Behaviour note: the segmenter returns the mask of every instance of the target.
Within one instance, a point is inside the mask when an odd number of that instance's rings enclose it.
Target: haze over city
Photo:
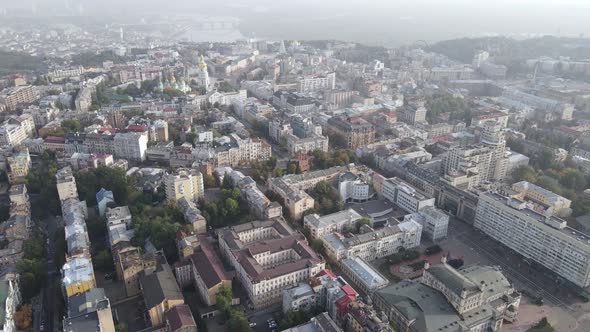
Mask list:
[[[590,2],[579,0],[299,0],[162,1],[150,0],[0,0],[0,332],[589,332],[590,320],[590,17]]]

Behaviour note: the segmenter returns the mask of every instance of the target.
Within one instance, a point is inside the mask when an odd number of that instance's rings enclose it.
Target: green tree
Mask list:
[[[75,133],[80,131],[81,127],[80,122],[77,120],[72,120],[66,119],[61,122],[61,128],[67,133],[73,132]]]
[[[553,151],[548,148],[544,148],[539,154],[536,159],[537,164],[540,169],[545,170],[551,167],[553,164],[555,157]]]
[[[126,324],[124,323],[120,323],[115,326],[115,332],[128,332],[128,328]]]
[[[110,253],[108,249],[104,249],[100,251],[93,257],[93,259],[94,267],[98,270],[107,272],[114,271],[113,259],[112,258]]]
[[[218,187],[217,186],[217,185],[215,177],[211,175],[207,174],[203,174],[203,181],[205,189]]]
[[[28,303],[32,297],[39,293],[43,284],[46,274],[46,267],[45,260],[37,259],[23,259],[21,262],[17,263],[17,270],[20,274],[21,278],[21,292],[25,303]]]
[[[371,225],[370,219],[366,218],[361,218],[361,219],[357,221],[355,225],[356,231],[358,233],[363,225]]]
[[[563,173],[560,179],[560,183],[567,188],[572,189],[578,191],[584,190],[586,186],[586,180],[584,174],[580,171],[578,169],[568,168]]]
[[[247,332],[251,331],[248,321],[245,316],[243,311],[242,311],[238,309],[232,309],[230,314],[230,318],[228,323],[230,331],[241,332]]]
[[[514,182],[527,181],[531,183],[536,183],[537,179],[537,173],[532,167],[528,166],[522,166],[517,168],[513,171],[512,176]]]

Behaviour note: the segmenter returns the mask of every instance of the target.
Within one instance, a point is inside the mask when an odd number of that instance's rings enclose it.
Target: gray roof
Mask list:
[[[183,297],[175,278],[168,264],[161,264],[161,270],[148,274],[142,274],[140,277],[140,281],[141,287],[144,297],[146,308],[150,309],[160,304],[165,300],[182,300]]]
[[[463,275],[481,288],[483,292],[484,299],[494,297],[499,294],[504,294],[513,291],[513,287],[501,271],[499,267],[497,266],[470,265],[459,270]]]
[[[460,296],[463,291],[465,291],[469,293],[476,292],[480,290],[477,284],[476,284],[470,280],[453,268],[446,264],[438,264],[429,268],[428,272],[432,274],[439,280],[443,283],[456,294]]]
[[[396,310],[409,321],[415,320],[412,324],[414,331],[427,332],[436,332],[440,331],[451,332],[456,332],[468,330],[468,328],[491,318],[495,314],[493,309],[490,305],[485,305],[471,311],[467,312],[460,316],[448,302],[444,296],[440,292],[420,283],[407,280],[401,282],[387,287],[377,291],[375,294],[381,298],[388,306],[394,306]]]
[[[87,314],[98,310],[103,309],[109,306],[109,301],[105,294],[104,288],[92,288],[84,293],[77,294],[73,296],[68,298],[68,307],[67,309],[69,318],[73,318],[78,316]]]

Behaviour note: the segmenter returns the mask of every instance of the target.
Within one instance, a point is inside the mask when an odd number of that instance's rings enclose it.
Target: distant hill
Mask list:
[[[586,38],[564,38],[547,36],[547,37],[519,40],[503,37],[465,38],[442,41],[432,45],[429,50],[443,54],[451,58],[464,63],[471,63],[474,54],[479,50],[488,50],[492,56],[510,61],[527,59],[542,56],[548,56],[556,58],[560,56],[566,56],[576,60],[585,59],[590,59],[590,39]]]
[[[47,66],[44,61],[44,57],[32,56],[26,53],[18,52],[6,51],[0,50],[0,75],[6,75],[24,72],[43,72],[47,70]]]

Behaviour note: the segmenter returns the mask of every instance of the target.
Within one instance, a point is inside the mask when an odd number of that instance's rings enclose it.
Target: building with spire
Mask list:
[[[207,65],[205,61],[203,56],[202,55],[199,57],[198,66],[198,81],[199,85],[205,88],[207,92],[209,92],[211,86],[208,72]]]

